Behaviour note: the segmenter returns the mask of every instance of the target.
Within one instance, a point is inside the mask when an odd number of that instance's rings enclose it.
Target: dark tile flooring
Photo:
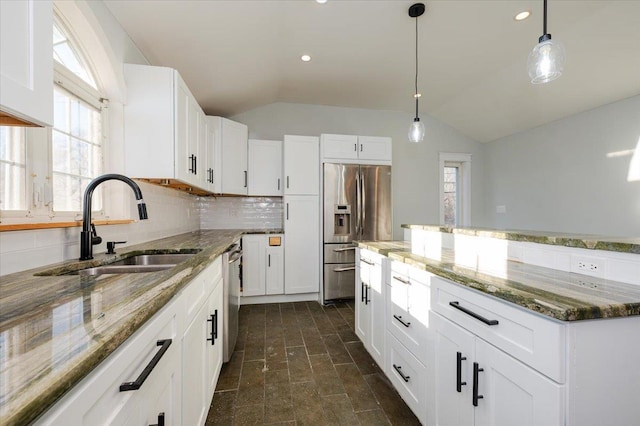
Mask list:
[[[290,303],[242,306],[240,310],[238,341],[231,361],[223,366],[206,424],[211,425],[262,425],[269,424],[308,425],[419,425],[418,421],[363,346],[354,332],[354,303],[342,303],[324,307],[315,302]]]

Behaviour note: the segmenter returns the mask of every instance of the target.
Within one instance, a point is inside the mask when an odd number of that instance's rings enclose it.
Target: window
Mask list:
[[[98,92],[95,78],[79,48],[56,15],[53,27],[54,86],[54,123],[51,129],[27,129],[16,127],[0,127],[0,208],[4,216],[32,217],[62,215],[74,215],[81,211],[84,190],[91,179],[103,172],[103,122],[106,116],[106,102]],[[102,210],[102,194],[99,188],[93,195],[93,210]]]
[[[449,226],[470,226],[470,188],[471,154],[449,153],[440,153],[440,223]]]

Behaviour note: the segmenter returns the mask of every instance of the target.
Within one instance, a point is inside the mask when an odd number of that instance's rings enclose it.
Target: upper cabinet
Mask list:
[[[237,195],[248,195],[248,176],[247,157],[248,129],[246,125],[221,117],[210,117],[210,122],[219,127],[215,130],[218,134],[220,147],[220,171],[218,174],[220,177],[221,193]],[[214,183],[217,177],[215,168],[214,170]]]
[[[124,109],[125,149],[125,168],[127,175],[137,178],[168,180],[168,184],[180,188],[186,186],[203,190],[207,166],[205,162],[207,152],[200,152],[202,146],[201,139],[206,136],[204,128],[204,115],[196,101],[177,71],[169,68],[141,65],[125,64],[125,78],[127,86],[127,103]]]
[[[248,142],[248,195],[253,196],[283,196],[282,173],[282,148],[283,142],[274,140],[260,140],[250,139]]]
[[[321,154],[323,160],[334,161],[332,160],[348,163],[386,164],[390,165],[392,158],[392,138],[384,137],[361,136],[347,135],[322,134],[321,137]]]
[[[0,1],[0,124],[52,126],[53,122],[53,78],[52,31],[53,21],[51,0],[26,0],[24,1]]]
[[[207,191],[214,193],[222,193],[222,175],[221,171],[222,167],[222,160],[221,156],[222,148],[221,144],[222,118],[213,116],[205,116],[206,149],[207,167],[206,171]]]
[[[284,195],[319,195],[319,138],[307,136],[300,136],[284,135]]]

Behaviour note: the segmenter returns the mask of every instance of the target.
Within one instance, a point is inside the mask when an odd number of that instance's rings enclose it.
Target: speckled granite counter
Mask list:
[[[384,255],[390,258],[430,272],[434,274],[558,320],[567,321],[640,315],[640,286],[628,284],[525,264],[506,261],[501,271],[492,272],[475,270],[455,265],[453,251],[442,249],[442,261],[437,261],[412,254],[408,242],[358,242],[359,247],[368,249]]]
[[[544,232],[525,230],[500,230],[480,228],[450,227],[438,225],[418,225],[402,224],[402,228],[415,230],[419,230],[495,238],[516,241],[529,242],[569,247],[640,254],[640,238],[629,238],[607,237],[592,235],[583,235],[562,233]]]
[[[119,346],[227,248],[245,233],[282,233],[282,230],[211,230],[183,234],[133,246],[119,248],[116,255],[98,254],[93,260],[82,262],[82,265],[102,265],[133,254],[148,253],[198,252],[193,257],[171,269],[157,272],[95,276],[91,277],[75,275],[49,276],[33,275],[54,269],[60,273],[76,270],[79,262],[70,261],[0,277],[0,422],[3,426],[27,424],[32,421],[85,376]]]

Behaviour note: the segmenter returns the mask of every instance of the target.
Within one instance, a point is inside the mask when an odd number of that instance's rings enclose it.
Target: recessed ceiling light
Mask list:
[[[311,60],[311,56],[307,55],[302,55],[301,58],[302,61],[305,62],[309,62]]]
[[[514,18],[517,21],[521,21],[527,19],[531,14],[531,12],[529,11],[524,11],[515,15]]]
[[[322,4],[326,3],[328,1],[326,0],[316,0],[317,3]]]

